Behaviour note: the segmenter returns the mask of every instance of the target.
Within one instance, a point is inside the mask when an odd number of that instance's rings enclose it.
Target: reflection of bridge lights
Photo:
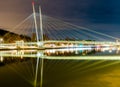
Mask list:
[[[79,54],[77,50],[76,49],[75,54]]]
[[[119,54],[119,50],[118,51],[117,49],[116,54]]]
[[[74,52],[74,48],[71,48],[70,47],[69,52],[73,53]]]
[[[82,51],[84,50],[79,50],[80,53],[84,52]]]
[[[1,55],[0,60],[1,63],[2,61],[3,63],[4,59]]]
[[[105,49],[101,49],[102,53],[103,52],[107,51]]]
[[[112,50],[118,50],[114,47],[112,47]]]
[[[109,53],[112,53],[112,50],[109,50]]]
[[[87,54],[83,52],[82,54],[83,56]]]
[[[101,48],[101,45],[97,45],[96,48],[99,49]]]
[[[108,51],[106,50],[110,50],[110,48],[109,47],[107,47],[99,49],[103,52]]]
[[[23,56],[19,57],[22,59],[23,59]]]
[[[83,44],[80,44],[79,47],[83,47]]]

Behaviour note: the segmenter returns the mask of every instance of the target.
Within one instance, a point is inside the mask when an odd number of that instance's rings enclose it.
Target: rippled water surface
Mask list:
[[[78,50],[73,49],[65,50],[66,49],[58,50],[54,49],[50,50],[38,51],[32,51],[34,50],[28,51],[19,50],[9,51],[1,51],[0,66],[0,83],[1,87],[35,87],[36,66],[38,60],[39,62],[37,72],[37,76],[36,87],[40,87],[41,77],[41,63],[42,59],[44,61],[43,68],[43,79],[42,77],[43,82],[42,86],[45,87],[120,87],[120,82],[119,84],[120,78],[120,61],[118,60],[78,60],[72,59],[68,60],[62,59],[44,59],[44,57],[48,56],[52,58],[53,57],[57,57],[58,56],[62,58],[65,57],[69,57],[74,56],[72,57],[93,56],[99,56],[103,55],[104,58],[107,55],[113,56],[115,55],[119,56],[119,50],[113,49],[89,49],[85,48],[83,49],[76,49]],[[35,57],[31,57],[30,55],[36,55]],[[29,57],[28,55],[29,53]]]

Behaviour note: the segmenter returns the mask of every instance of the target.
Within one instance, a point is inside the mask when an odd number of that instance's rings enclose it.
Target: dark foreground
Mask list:
[[[76,61],[70,60],[44,60],[44,70],[43,83],[43,87],[120,87],[120,61],[107,61],[103,60],[95,61],[82,61],[74,60]],[[31,59],[24,61],[20,62],[16,62],[7,64],[1,64],[0,71],[0,87],[34,87],[33,83],[34,81],[35,73],[35,69],[36,59]],[[37,77],[40,78],[40,76]],[[38,82],[39,84],[39,81]]]

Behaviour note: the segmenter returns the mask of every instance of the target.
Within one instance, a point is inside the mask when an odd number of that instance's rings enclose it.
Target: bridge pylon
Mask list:
[[[39,38],[38,26],[37,21],[36,15],[35,4],[36,3],[32,2],[33,12],[34,19],[35,27],[36,36],[37,44],[38,47],[43,47],[43,29],[42,16],[41,6],[39,4],[39,15],[40,25],[39,23],[40,27],[39,25],[40,31],[40,37],[42,38]]]

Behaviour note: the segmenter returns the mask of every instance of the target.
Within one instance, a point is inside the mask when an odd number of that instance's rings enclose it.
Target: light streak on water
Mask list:
[[[38,70],[39,64],[39,62],[40,58],[38,56],[36,65],[35,78],[34,83],[34,87],[37,87],[37,82],[38,76],[38,72],[39,68]]]
[[[104,61],[111,60],[109,61],[116,60],[120,60],[120,54],[117,49],[118,48],[113,48],[109,47],[101,48],[100,47],[96,48],[89,48],[91,47],[87,48],[88,47],[84,48],[70,48],[58,49],[54,49],[38,50],[12,50],[0,51],[0,56],[2,57],[1,62],[4,62],[6,57],[9,57],[9,59],[14,57],[15,59],[20,58],[22,60],[26,58],[30,58],[30,57],[36,60],[35,64],[34,77],[34,81],[33,83],[34,87],[38,87],[38,86],[42,87],[43,84],[44,86],[43,82],[44,74],[43,76],[44,71],[43,66],[44,68],[44,63],[46,64],[44,60],[52,61],[57,60],[55,61],[60,61],[54,64],[60,63],[61,59],[62,60],[67,61],[77,61],[81,60],[82,62],[83,60],[87,61],[80,64],[75,66],[75,68],[73,65],[71,69],[69,65],[68,66],[67,65],[68,69],[67,71],[66,69],[66,72],[69,71],[72,73],[72,72],[76,72],[82,70],[80,73],[83,73],[89,71],[95,70],[101,68],[103,68],[109,66],[113,64],[116,64],[120,62],[116,62],[108,64],[98,67],[91,68],[91,67],[96,66],[100,64],[104,63]],[[88,62],[89,64],[89,61],[93,60],[91,61],[101,60],[96,62],[95,62],[91,64],[87,65]],[[80,66],[83,65],[86,64],[86,66],[82,67],[80,69],[76,68]],[[69,62],[67,62],[63,63],[62,61],[61,63],[65,64]],[[20,73],[19,70],[15,72],[19,73],[18,74]],[[113,51],[111,52],[109,54],[109,51]],[[75,63],[72,64],[75,65]],[[13,69],[15,67],[14,65]],[[49,54],[51,55],[46,55]],[[54,66],[53,64],[52,66]],[[28,80],[27,78],[26,80]],[[30,72],[29,73],[30,75]]]

